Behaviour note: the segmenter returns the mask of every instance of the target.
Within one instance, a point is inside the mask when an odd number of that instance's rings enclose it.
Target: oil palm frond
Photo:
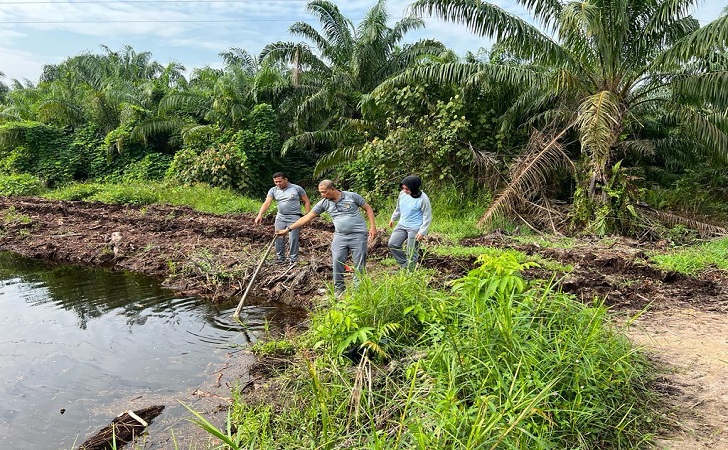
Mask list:
[[[560,141],[569,129],[565,128],[556,133],[550,133],[546,134],[538,130],[534,130],[529,141],[528,149],[523,156],[513,163],[508,177],[509,181],[507,185],[496,197],[491,205],[479,220],[478,225],[483,226],[490,225],[495,218],[511,211],[517,210],[524,200],[537,193],[553,173],[560,169],[576,170],[571,161],[565,153]]]

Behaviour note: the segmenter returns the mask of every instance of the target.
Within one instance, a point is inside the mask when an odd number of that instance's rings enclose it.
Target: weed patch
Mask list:
[[[217,436],[224,435],[231,448],[445,448],[592,448],[636,448],[650,439],[653,421],[649,412],[648,363],[623,335],[609,326],[605,307],[599,303],[586,305],[544,283],[525,281],[519,273],[535,264],[521,261],[515,253],[481,254],[477,267],[449,287],[436,285],[433,275],[421,270],[411,274],[383,275],[375,281],[365,278],[356,291],[313,313],[311,329],[302,336],[298,362],[274,380],[275,412],[272,404],[249,403],[241,398],[233,404],[231,434],[202,427]]]
[[[676,272],[688,275],[695,275],[712,267],[722,270],[728,270],[728,238],[723,238],[693,246],[678,248],[666,254],[655,254],[651,255],[649,260],[651,264],[655,265],[662,270]]]

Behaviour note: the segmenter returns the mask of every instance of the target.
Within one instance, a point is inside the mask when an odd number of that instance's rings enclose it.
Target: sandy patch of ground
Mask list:
[[[658,381],[658,387],[666,404],[665,419],[672,427],[659,437],[656,444],[661,449],[690,450],[706,449],[719,450],[728,449],[728,322],[726,314],[685,307],[648,313],[638,319],[629,330],[628,334],[633,341],[642,346],[666,369]]]

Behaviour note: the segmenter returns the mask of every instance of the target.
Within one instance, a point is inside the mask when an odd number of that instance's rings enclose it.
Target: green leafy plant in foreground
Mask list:
[[[232,430],[232,423],[230,419],[230,413],[228,413],[227,428],[225,432],[215,426],[203,416],[199,413],[195,411],[188,406],[183,404],[194,416],[194,419],[190,420],[206,432],[220,440],[229,450],[240,450],[245,447],[240,445],[239,441],[236,437]]]
[[[313,348],[325,349],[332,358],[338,358],[347,349],[361,350],[368,349],[370,355],[385,358],[398,351],[401,345],[421,333],[422,322],[425,318],[422,306],[424,296],[429,295],[428,285],[431,280],[431,274],[421,271],[411,277],[403,272],[394,275],[381,277],[376,280],[364,277],[353,296],[345,301],[331,305],[312,317],[312,328],[314,332],[307,335]]]

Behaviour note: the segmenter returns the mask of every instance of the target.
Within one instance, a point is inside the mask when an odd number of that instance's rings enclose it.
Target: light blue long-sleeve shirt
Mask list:
[[[423,191],[420,197],[414,198],[404,192],[400,192],[395,209],[391,217],[392,222],[399,220],[399,225],[406,228],[413,229],[418,229],[418,234],[423,236],[427,235],[429,227],[432,221],[432,208],[428,197]]]

